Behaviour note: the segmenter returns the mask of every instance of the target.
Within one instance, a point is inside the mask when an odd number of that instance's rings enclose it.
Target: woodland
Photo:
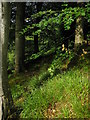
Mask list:
[[[83,120],[84,119],[90,119],[89,109],[90,111],[89,92],[89,83],[90,73],[89,75],[90,67],[90,33],[89,29],[90,25],[90,2],[0,2],[0,120],[6,120],[13,119],[17,120],[25,118],[32,120],[33,119],[53,119],[57,118],[61,119],[65,118],[69,119],[74,118]]]

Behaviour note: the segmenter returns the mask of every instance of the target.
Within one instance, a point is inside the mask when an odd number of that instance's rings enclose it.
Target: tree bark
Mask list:
[[[75,45],[82,44],[83,40],[84,40],[83,27],[83,20],[81,16],[79,16],[76,21],[76,25],[75,36]]]
[[[78,45],[82,45],[84,39],[83,26],[83,18],[84,17],[80,16],[76,19],[76,23],[75,36],[75,47],[80,46]],[[81,6],[84,5],[78,2],[77,4],[79,7],[83,7]]]
[[[10,3],[8,2],[3,2],[5,3],[0,2],[0,120],[2,119],[6,119],[7,115],[9,114],[8,110],[11,110],[13,105],[13,103],[11,94],[10,89],[8,82],[7,67],[7,53],[8,45],[9,35],[10,19]]]
[[[21,35],[20,33],[24,26],[24,22],[25,8],[25,3],[21,3],[23,2],[19,3],[16,3],[17,7],[16,17],[16,21],[15,36],[15,72],[16,74],[20,72],[24,69],[24,59],[25,55],[24,57],[25,47],[25,40],[24,35]]]

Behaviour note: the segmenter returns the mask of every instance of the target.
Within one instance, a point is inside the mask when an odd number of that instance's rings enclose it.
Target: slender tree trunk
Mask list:
[[[24,24],[24,20],[25,10],[25,3],[21,3],[23,2],[19,3],[21,2],[15,4],[17,4],[16,21],[16,25],[15,34],[15,73],[17,73],[21,72],[24,68],[24,58],[25,44],[25,40],[24,35],[21,35],[20,33],[23,28]]]
[[[3,2],[5,3],[0,2],[0,120],[2,119],[6,119],[6,118],[8,114],[8,110],[11,110],[11,107],[14,105],[12,105],[13,103],[11,94],[10,89],[8,82],[7,67],[7,53],[8,43],[9,35],[10,19],[10,3],[8,2]]]
[[[75,36],[75,45],[83,44],[82,43],[84,39],[83,28],[83,20],[81,16],[79,16],[76,21],[76,25]]]
[[[75,36],[75,47],[80,46],[78,45],[82,45],[84,39],[83,26],[83,18],[84,17],[80,16],[76,19],[76,23]],[[78,2],[77,4],[79,7],[83,7],[81,6],[84,5]]]

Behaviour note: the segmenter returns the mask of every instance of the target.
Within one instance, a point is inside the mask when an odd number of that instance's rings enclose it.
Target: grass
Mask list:
[[[13,98],[15,105],[22,109],[21,113],[20,114],[20,118],[83,118],[90,118],[89,109],[89,85],[89,80],[88,82],[89,75],[88,70],[89,72],[88,64],[89,66],[89,59],[88,55],[85,55],[79,59],[78,64],[79,65],[75,66],[67,71],[64,71],[61,75],[61,72],[59,75],[59,73],[51,77],[50,76],[47,71],[48,63],[44,65],[43,64],[38,67],[40,67],[39,71],[35,72],[35,69],[29,73],[23,73],[18,76],[17,76],[14,78],[10,78],[10,82],[11,90]],[[31,73],[33,73],[34,72],[33,76]]]
[[[60,111],[58,111],[62,113],[60,114],[58,114],[58,113],[54,116],[53,117],[56,117],[56,116],[61,118],[65,117],[70,118],[70,117],[81,118],[85,118],[89,117],[88,104],[88,79],[82,75],[80,75],[80,71],[78,70],[74,70],[72,71],[68,71],[70,72],[63,74],[65,75],[58,75],[52,79],[50,80],[45,84],[38,89],[35,89],[27,98],[24,104],[24,108],[22,114],[21,112],[21,117],[26,118],[33,116],[31,117],[34,118],[46,117],[50,115],[49,113],[48,112],[45,117],[45,112],[47,111],[47,109],[53,110],[52,109],[56,103],[63,103],[60,106],[55,108],[57,112],[58,108]],[[60,109],[59,108],[61,107],[61,109]],[[50,109],[49,107],[50,105]],[[71,114],[70,112],[71,110]],[[52,113],[51,115],[52,116]]]

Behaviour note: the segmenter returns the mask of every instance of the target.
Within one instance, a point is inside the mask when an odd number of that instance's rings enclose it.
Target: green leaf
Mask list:
[[[85,12],[84,11],[80,14],[83,16],[85,16]]]

